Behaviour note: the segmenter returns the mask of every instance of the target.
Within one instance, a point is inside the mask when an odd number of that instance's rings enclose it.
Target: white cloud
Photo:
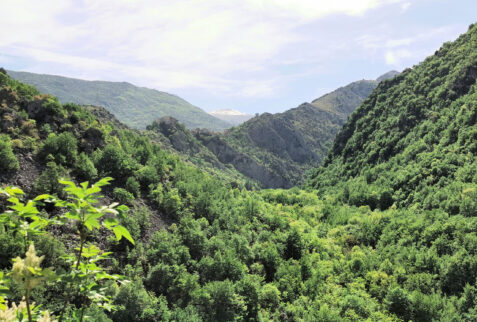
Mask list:
[[[380,56],[386,64],[398,69],[417,63],[432,53],[442,44],[443,40],[448,40],[454,38],[462,29],[462,25],[448,25],[448,26],[433,28],[426,28],[417,33],[414,33],[409,36],[403,37],[396,36],[396,30],[390,30],[386,28],[381,28],[381,31],[376,33],[363,35],[356,38],[356,43],[369,52],[369,56]]]
[[[205,88],[245,96],[259,96],[270,95],[280,87],[278,80],[270,81],[268,76],[255,76],[251,82],[231,76],[240,73],[260,73],[272,62],[277,62],[279,54],[284,48],[307,41],[295,31],[299,26],[333,14],[359,16],[374,8],[404,1],[398,0],[342,0],[328,1],[306,0],[187,0],[179,1],[153,0],[136,1],[128,0],[101,1],[85,0],[81,2],[70,0],[1,0],[0,12],[4,13],[0,22],[0,52],[36,61],[38,65],[32,65],[31,70],[40,70],[43,63],[55,64],[62,74],[90,79],[129,80],[144,85],[151,84],[159,89],[168,90],[191,87]]]
[[[405,49],[401,49],[399,50],[388,50],[385,55],[385,60],[387,64],[395,66],[399,66],[402,60],[407,58],[412,57],[412,55],[410,51]]]
[[[406,11],[407,10],[410,8],[411,4],[410,2],[405,2],[401,4],[401,6],[402,10]]]

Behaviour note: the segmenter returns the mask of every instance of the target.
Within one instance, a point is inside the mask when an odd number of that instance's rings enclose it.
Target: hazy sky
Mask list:
[[[438,49],[443,42],[453,40],[467,29],[469,24],[477,22],[477,0],[328,0],[144,0],[81,1],[67,0],[0,0],[0,65],[8,69],[60,75],[92,80],[124,81],[176,94],[205,110],[232,108],[250,113],[261,112],[278,112],[294,107],[350,82],[361,79],[373,79],[392,69],[400,70],[418,63]]]

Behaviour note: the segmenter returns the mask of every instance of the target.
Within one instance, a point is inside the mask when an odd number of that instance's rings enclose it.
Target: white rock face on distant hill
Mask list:
[[[219,109],[221,110],[216,110],[209,113],[210,114],[215,117],[227,122],[233,125],[238,125],[248,120],[254,116],[252,115],[246,114],[236,110],[230,109]]]

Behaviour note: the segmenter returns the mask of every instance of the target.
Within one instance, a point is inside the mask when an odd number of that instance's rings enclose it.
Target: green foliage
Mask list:
[[[398,287],[389,290],[386,296],[385,301],[387,308],[390,312],[395,314],[399,317],[405,320],[409,320],[411,316],[411,300],[409,296],[405,291]]]
[[[323,321],[476,320],[475,297],[477,284],[475,193],[476,189],[474,129],[476,117],[474,105],[475,86],[467,80],[476,45],[464,34],[464,41],[445,45],[437,56],[391,80],[383,82],[346,125],[326,166],[316,171],[307,189],[251,191],[227,184],[163,151],[152,139],[114,124],[103,124],[77,106],[64,106],[54,114],[33,124],[41,135],[35,143],[49,140],[41,130],[46,122],[56,137],[66,132],[75,133],[77,158],[74,164],[51,162],[38,181],[45,182],[62,168],[77,181],[80,160],[91,159],[100,175],[108,173],[118,178],[113,187],[102,188],[110,179],[102,180],[92,186],[65,181],[54,204],[46,201],[50,196],[25,202],[19,190],[4,190],[11,195],[0,199],[0,210],[6,211],[0,224],[0,255],[2,271],[11,267],[10,258],[23,255],[29,243],[34,242],[39,255],[45,256],[40,269],[53,266],[60,279],[55,282],[46,282],[32,290],[31,298],[58,317],[80,320],[90,314],[95,320],[192,321],[262,320]],[[114,198],[115,190],[136,196],[131,210],[108,203]],[[26,291],[13,282],[0,295],[17,304]],[[28,121],[21,104],[9,104],[10,112]],[[32,162],[25,156],[25,167],[37,169],[44,166],[33,155]],[[99,140],[87,136],[91,127]],[[24,185],[29,197],[32,186]],[[350,132],[352,121],[358,125]],[[123,278],[134,280],[129,285]]]
[[[58,164],[71,166],[75,164],[77,157],[77,140],[71,132],[65,132],[58,135],[52,133],[49,135],[40,149],[39,154],[42,158],[46,159],[49,155],[53,156],[55,160]]]
[[[135,197],[139,197],[140,193],[140,183],[133,177],[129,177],[126,182],[125,186],[127,191],[131,193]]]
[[[107,185],[111,178],[105,178],[90,187],[85,183],[78,186],[69,181],[60,181],[66,186],[65,191],[69,199],[68,201],[56,200],[56,207],[65,207],[68,211],[53,219],[43,218],[36,206],[41,205],[43,201],[51,202],[55,200],[53,196],[45,194],[23,203],[20,199],[24,193],[21,189],[8,187],[0,190],[0,193],[8,197],[10,211],[0,215],[0,228],[16,232],[24,238],[25,250],[29,244],[25,259],[18,257],[13,260],[13,267],[10,276],[16,287],[23,294],[29,322],[40,313],[31,301],[32,291],[46,280],[54,281],[59,280],[69,286],[65,291],[65,304],[60,314],[60,319],[64,318],[64,310],[73,297],[78,296],[81,300],[80,320],[83,319],[84,311],[82,306],[93,303],[108,310],[113,307],[108,303],[110,297],[104,291],[100,284],[106,280],[120,280],[121,276],[108,274],[98,263],[107,259],[108,253],[104,253],[94,245],[85,245],[89,231],[100,228],[100,219],[105,213],[118,214],[118,211],[114,209],[115,205],[98,208],[93,206],[98,202],[97,198],[102,186]],[[58,266],[61,272],[58,276],[48,268],[42,268],[41,264],[46,256],[38,257],[32,241],[32,236],[46,236],[46,228],[50,225],[60,225],[72,221],[77,227],[80,243],[76,253],[72,253],[64,256],[65,262],[69,263],[70,269],[66,271]],[[105,228],[113,231],[118,241],[124,237],[134,244],[129,232],[113,217],[109,217],[102,222]],[[23,309],[14,307],[8,308],[3,305],[4,301],[3,293],[1,299],[1,310],[7,314],[23,314]],[[47,250],[47,244],[40,242],[46,240],[40,238],[39,241],[43,249],[51,256],[53,252]],[[125,211],[124,207],[117,207],[121,211]],[[56,263],[50,258],[49,263]],[[44,316],[49,316],[48,310]],[[74,310],[73,315],[77,314]]]
[[[19,170],[19,163],[17,158],[14,154],[12,149],[11,142],[9,136],[5,135],[0,135],[0,172],[11,172]]]
[[[44,193],[56,195],[60,197],[64,195],[61,184],[59,184],[59,180],[67,176],[67,170],[60,165],[58,165],[54,162],[48,162],[46,168],[37,179],[34,186],[36,191],[39,193]]]
[[[132,175],[135,169],[136,164],[132,158],[122,148],[116,144],[111,144],[106,146],[98,160],[94,163],[99,172],[102,176],[113,175],[121,181],[125,180]]]
[[[476,160],[475,149],[476,104],[475,65],[477,60],[474,40],[476,29],[473,25],[469,31],[454,42],[441,48],[437,54],[428,58],[415,68],[406,70],[398,76],[382,83],[352,115],[337,136],[330,154],[323,168],[317,170],[307,185],[329,194],[342,189],[345,202],[354,205],[368,205],[372,209],[378,207],[383,210],[391,206],[421,206],[427,209],[441,208],[452,214],[473,212],[472,202],[463,193],[473,181]]]
[[[124,203],[129,204],[135,199],[133,194],[132,194],[128,191],[122,188],[115,188],[113,192],[113,194],[114,198],[118,200],[120,203]]]
[[[94,180],[97,176],[97,170],[94,165],[94,164],[86,154],[82,152],[81,154],[80,152],[78,159],[76,163],[76,167],[75,171],[78,177],[82,180]]]
[[[163,298],[157,298],[152,294],[147,292],[144,288],[141,281],[135,281],[121,286],[114,300],[116,309],[112,314],[113,321],[151,321],[166,320],[171,315]]]

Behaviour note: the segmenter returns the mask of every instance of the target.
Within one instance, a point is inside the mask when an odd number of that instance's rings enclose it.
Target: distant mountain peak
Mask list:
[[[248,120],[254,116],[247,114],[246,114],[237,110],[231,109],[218,109],[220,110],[215,110],[211,112],[209,112],[209,114],[217,118],[227,122],[233,125],[238,125]]]
[[[220,110],[215,110],[211,112],[210,113],[210,114],[215,115],[230,115],[239,116],[243,116],[248,115],[244,113],[237,110],[231,109],[218,109]]]
[[[380,82],[384,80],[390,79],[399,74],[401,73],[395,70],[392,70],[380,76],[375,80],[379,82]]]

